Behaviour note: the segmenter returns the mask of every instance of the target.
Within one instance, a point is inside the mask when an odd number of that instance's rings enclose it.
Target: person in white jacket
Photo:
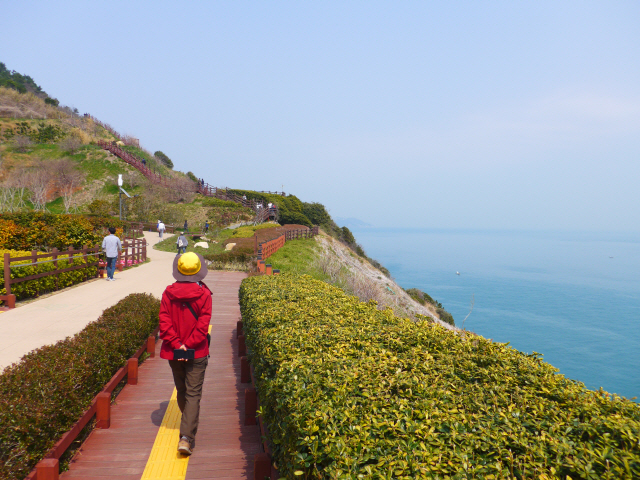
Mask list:
[[[119,238],[115,234],[116,230],[113,226],[109,228],[110,235],[104,237],[102,244],[102,249],[105,253],[107,264],[107,281],[114,281],[114,276],[116,261],[118,256],[122,249],[121,242]]]
[[[165,230],[165,224],[161,221],[159,221],[158,226],[159,237],[162,238],[163,238],[163,234]]]

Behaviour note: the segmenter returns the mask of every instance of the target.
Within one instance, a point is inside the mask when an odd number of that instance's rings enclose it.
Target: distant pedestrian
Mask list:
[[[188,223],[186,219],[185,218],[184,225],[184,231],[188,233]]]
[[[207,220],[204,227],[204,231],[205,235],[207,233],[209,228],[209,224],[208,220]]]
[[[188,241],[186,237],[184,236],[184,232],[181,232],[181,233],[176,242],[177,247],[178,251],[178,255],[186,253],[186,249],[188,245]]]
[[[142,160],[142,163],[145,167],[146,165],[146,160],[144,157]]]
[[[205,374],[208,363],[209,350],[208,331],[212,310],[211,290],[201,281],[207,276],[207,268],[203,256],[190,252],[176,257],[173,263],[173,275],[177,282],[168,286],[162,295],[159,317],[160,335],[162,342],[160,357],[169,361],[177,393],[177,403],[182,414],[180,425],[180,439],[178,445],[178,453],[191,456],[199,423],[200,402]]]
[[[165,224],[161,221],[159,221],[158,226],[159,237],[162,238],[163,238],[163,234],[166,229]]]
[[[102,249],[105,254],[107,262],[107,281],[114,281],[114,274],[117,258],[122,249],[121,242],[119,238],[115,234],[116,230],[113,226],[109,228],[110,235],[104,237],[102,244]]]

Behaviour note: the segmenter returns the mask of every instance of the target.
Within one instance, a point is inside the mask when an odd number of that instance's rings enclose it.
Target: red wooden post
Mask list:
[[[250,383],[251,381],[250,367],[248,357],[242,355],[241,360],[241,383]]]
[[[36,263],[37,261],[37,252],[36,250],[32,250],[32,254],[31,255],[32,259],[32,263]],[[36,282],[36,292],[35,296],[38,297],[39,295],[39,286],[38,288],[39,282]]]
[[[257,397],[257,393],[255,388],[246,388],[245,391],[245,425],[256,425]]]
[[[239,337],[238,335],[238,346],[239,356],[241,357],[246,355],[246,348],[245,337],[244,335],[240,335]]]
[[[127,367],[128,372],[127,375],[127,385],[137,385],[138,381],[138,359],[134,357],[129,359],[128,358]]]
[[[272,266],[271,264],[267,264],[266,266],[265,264],[266,270],[266,275],[272,275]]]
[[[9,308],[15,308],[16,298],[16,296],[12,294],[6,295],[7,299],[5,301],[5,306]]]
[[[9,295],[11,294],[11,275],[10,264],[11,260],[10,257],[10,253],[4,253],[4,285],[6,290],[6,294]]]
[[[47,458],[40,461],[36,466],[36,476],[37,480],[59,480],[59,460],[54,458]]]
[[[242,321],[238,321],[237,324],[237,337],[240,337],[238,336],[243,335],[243,323]]]
[[[147,350],[146,350],[150,357],[150,358],[154,358],[155,356],[155,336],[149,336],[147,340]]]
[[[107,429],[110,427],[110,416],[111,394],[107,392],[102,392],[97,395],[96,400],[96,428]]]
[[[123,245],[124,255],[124,267],[128,266],[127,265],[128,254],[129,244],[127,240],[126,239]]]
[[[59,288],[59,273],[57,272],[58,268],[58,260],[57,262],[58,254],[58,250],[55,246],[52,250],[54,267],[56,271],[56,290],[60,289]]]
[[[271,460],[269,456],[265,453],[257,453],[254,458],[254,480],[263,480],[266,478],[271,478]]]
[[[142,260],[145,261],[146,261],[147,257],[146,246],[146,240],[144,240],[142,246]]]
[[[82,250],[82,257],[84,261],[85,264],[88,263],[88,259],[87,254],[88,256],[88,250],[86,245],[83,245]],[[89,280],[88,279],[88,270],[85,266],[84,271],[85,269],[85,281]]]

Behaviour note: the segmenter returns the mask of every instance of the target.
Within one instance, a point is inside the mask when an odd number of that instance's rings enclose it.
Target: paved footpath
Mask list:
[[[160,240],[157,233],[145,232],[145,238],[149,244],[147,252],[150,262],[122,272],[116,272],[116,281],[110,282],[102,279],[79,285],[0,314],[0,324],[3,333],[0,337],[0,371],[9,365],[20,360],[23,355],[39,347],[54,343],[79,332],[89,323],[96,320],[103,311],[131,293],[150,293],[159,298],[166,287],[174,281],[172,274],[172,263],[176,254],[155,250],[151,247]]]
[[[205,281],[213,292],[213,313],[211,321],[211,355],[206,373],[201,404],[200,423],[193,455],[187,458],[177,454],[180,415],[177,406],[172,378],[168,362],[159,358],[160,342],[157,346],[155,358],[146,360],[139,368],[138,386],[126,385],[111,408],[111,428],[93,431],[72,460],[70,470],[61,475],[62,479],[76,479],[97,480],[109,478],[126,480],[149,479],[180,480],[185,479],[253,479],[253,456],[262,450],[259,426],[243,426],[245,384],[240,384],[240,363],[237,350],[236,323],[240,316],[238,301],[238,289],[245,273],[210,271]]]

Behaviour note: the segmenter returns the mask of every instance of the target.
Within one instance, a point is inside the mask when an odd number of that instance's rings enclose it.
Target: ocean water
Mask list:
[[[600,388],[629,398],[640,397],[640,234],[606,234],[571,232],[535,232],[353,228],[354,234],[369,256],[376,259],[389,269],[394,279],[405,288],[416,287],[428,293],[453,315],[458,327],[469,312],[472,296],[475,306],[465,323],[465,328],[494,341],[505,342],[524,353],[539,352],[565,376],[582,382],[590,389]]]

